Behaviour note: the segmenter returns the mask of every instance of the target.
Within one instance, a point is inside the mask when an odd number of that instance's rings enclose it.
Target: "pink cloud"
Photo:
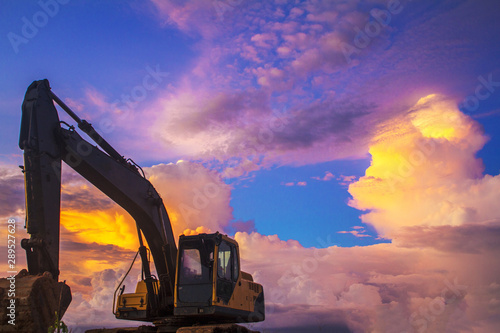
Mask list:
[[[109,101],[107,96],[93,87],[88,87],[85,91],[85,103],[74,101],[70,102],[70,104],[76,107],[78,111],[82,111],[87,112],[80,116],[86,117],[90,117],[89,111],[95,108],[99,111],[100,114],[105,113],[112,113],[117,111],[117,105]]]
[[[83,103],[80,102],[70,98],[65,98],[65,103],[72,109],[76,111],[82,112],[80,111],[82,111],[84,107]]]
[[[307,182],[303,181],[300,181],[296,182],[283,182],[280,184],[288,187],[293,186],[307,186]]]
[[[352,175],[352,176],[339,175],[341,176],[337,179],[340,180],[339,184],[343,186],[347,186],[355,181],[357,177]]]
[[[285,46],[281,46],[276,49],[276,50],[279,55],[283,57],[285,57],[289,55],[292,51],[293,50],[289,47]]]
[[[433,248],[442,252],[471,253],[476,254],[487,253],[491,251],[500,251],[500,245],[497,241],[500,234],[500,220],[495,220],[482,223],[469,223],[458,226],[416,226],[405,228],[397,232],[394,236],[394,242],[400,246],[412,248],[425,247]]]
[[[211,1],[181,1],[169,0],[165,1],[155,0],[151,0],[158,11],[158,14],[163,18],[167,18],[167,23],[175,26],[180,30],[186,33],[191,34],[195,33],[209,39],[213,38],[219,34],[218,30],[215,23],[218,17],[226,13],[224,10],[217,7],[215,2]]]
[[[326,181],[330,181],[330,180],[335,178],[335,177],[330,171],[326,171],[324,176],[322,177],[311,177],[316,180]]]
[[[275,31],[279,31],[281,33],[286,34],[290,34],[296,32],[300,25],[296,22],[291,21],[293,22],[288,21],[290,22],[273,22],[271,25],[271,30]]]
[[[304,10],[298,7],[295,7],[290,10],[290,18],[294,19],[300,16],[304,13]]]
[[[226,229],[230,231],[231,234],[235,234],[236,232],[240,232],[251,233],[256,231],[255,224],[255,220],[243,221],[237,220],[239,221],[232,221]]]
[[[263,61],[259,58],[258,54],[258,52],[253,45],[245,45],[243,46],[242,47],[242,57],[246,59],[251,60],[258,63]]]
[[[287,75],[285,71],[275,67],[265,66],[267,67],[259,67],[253,70],[253,72],[257,78],[257,83],[264,88],[268,89],[270,88],[275,91],[282,90],[291,89],[291,82],[287,80]]]
[[[15,165],[6,165],[0,164],[0,188],[2,189],[0,192],[0,210],[2,216],[7,215],[7,219],[13,217],[17,218],[20,222],[24,220],[25,201],[24,188],[24,176],[19,167]],[[8,229],[4,227],[5,231]]]
[[[307,16],[307,20],[311,21],[320,22],[327,22],[334,23],[338,16],[338,13],[333,11],[329,11],[331,12],[326,12],[315,14],[308,14]]]
[[[361,231],[355,230],[351,230],[349,231],[339,231],[336,233],[345,234],[352,234],[354,236],[359,238],[364,237],[372,237],[372,236],[365,234],[366,230],[359,230]]]
[[[297,33],[284,35],[283,38],[288,46],[294,49],[301,50],[305,50],[309,48],[313,43],[314,45],[315,40],[314,36],[311,36],[303,32],[295,32]]]
[[[257,34],[253,35],[250,39],[255,45],[261,48],[268,49],[272,48],[277,42],[277,37],[274,33],[268,32],[269,33]]]
[[[186,229],[195,230],[199,227],[205,227],[213,231],[223,231],[233,219],[232,211],[229,207],[230,197],[230,186],[224,183],[220,175],[198,164],[186,161],[180,161],[175,164],[162,164],[144,169],[149,179],[161,195],[166,205],[173,226],[174,234],[179,235]]]
[[[293,243],[282,241],[273,236],[239,233],[235,236],[241,248],[245,268],[265,285],[268,311],[266,322],[259,327],[283,327],[292,328],[307,327],[309,331],[333,324],[347,327],[354,332],[380,331],[391,332],[426,329],[430,332],[439,332],[458,329],[464,325],[471,327],[494,327],[496,321],[475,311],[498,311],[487,305],[490,299],[500,298],[500,291],[487,296],[483,294],[498,277],[499,272],[487,269],[487,261],[476,261],[480,255],[460,255],[453,251],[438,254],[431,248],[424,246],[417,249],[410,249],[392,244],[381,244],[363,247],[343,248],[332,246],[323,249],[305,248]],[[476,269],[486,269],[491,273],[479,280],[475,277]],[[321,315],[322,309],[334,315],[331,322]],[[489,250],[480,254],[493,258],[497,250]],[[296,308],[300,308],[308,315],[297,316]],[[475,267],[472,271],[463,264],[464,260]],[[322,318],[311,323],[310,317]],[[425,316],[425,312],[432,313],[432,317]]]

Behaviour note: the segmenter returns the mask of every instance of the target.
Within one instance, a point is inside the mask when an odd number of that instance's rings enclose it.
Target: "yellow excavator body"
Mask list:
[[[252,275],[240,270],[240,258],[238,242],[224,235],[217,233],[189,236],[182,235],[179,239],[175,280],[174,305],[173,313],[176,325],[182,325],[190,323],[203,324],[212,322],[229,323],[246,323],[262,321],[265,316],[263,286],[253,281]],[[149,296],[145,281],[139,281],[134,293],[123,293],[119,295],[116,304],[115,314],[118,319],[131,319],[145,321],[156,321],[148,316],[150,312],[148,299],[159,295]],[[171,317],[163,323],[173,325]],[[154,288],[158,291],[162,288]],[[163,321],[159,320],[157,325]]]

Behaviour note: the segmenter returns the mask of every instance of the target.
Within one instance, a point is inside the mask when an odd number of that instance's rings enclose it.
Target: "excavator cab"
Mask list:
[[[191,236],[180,235],[175,280],[174,309],[173,313],[176,320],[195,321],[201,323],[214,321],[231,323],[238,322],[255,322],[264,320],[265,315],[263,287],[259,284],[254,282],[251,275],[240,270],[240,260],[238,243],[234,240],[217,232],[213,234],[202,234]],[[144,281],[139,281],[135,293],[123,294],[118,297],[117,308],[117,318],[124,319],[147,320],[148,293]]]
[[[175,301],[174,316],[193,316],[211,318],[221,321],[236,322],[254,322],[264,320],[264,296],[262,286],[254,282],[251,275],[240,270],[240,259],[238,243],[225,235],[217,233],[214,234],[202,234],[191,236],[180,236],[179,243],[175,292]]]

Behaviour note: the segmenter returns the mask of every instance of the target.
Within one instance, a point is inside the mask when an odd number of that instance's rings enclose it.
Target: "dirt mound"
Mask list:
[[[55,321],[55,316],[56,310],[62,316],[71,302],[71,294],[69,286],[62,282],[58,282],[53,279],[50,273],[47,272],[42,275],[29,275],[27,271],[24,269],[16,275],[0,279],[0,332],[21,332],[46,333],[48,329]]]

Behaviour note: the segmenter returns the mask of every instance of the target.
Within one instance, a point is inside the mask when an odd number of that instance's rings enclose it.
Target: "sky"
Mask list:
[[[243,268],[265,287],[267,321],[250,326],[265,332],[495,332],[500,325],[500,209],[500,156],[500,7],[496,0],[442,0],[250,1],[246,0],[150,1],[25,0],[0,2],[0,219],[17,219],[17,239],[26,238],[21,150],[17,147],[22,103],[26,89],[32,81],[47,78],[54,92],[82,118],[88,120],[117,151],[138,163],[161,195],[172,220],[174,235],[221,231],[235,238],[240,246]],[[63,167],[61,226],[61,278],[72,287],[73,301],[63,320],[78,333],[85,328],[124,326],[111,314],[112,294],[138,248],[134,221],[120,208],[71,169]],[[127,280],[128,291],[132,290],[140,270],[136,266]],[[17,267],[25,267],[24,255],[19,249]],[[60,118],[75,123],[61,111]],[[6,240],[7,228],[0,233]]]

